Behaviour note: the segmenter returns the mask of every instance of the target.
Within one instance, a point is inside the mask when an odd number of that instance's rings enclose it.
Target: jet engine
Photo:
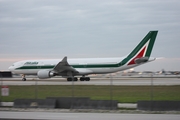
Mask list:
[[[49,78],[55,76],[56,75],[53,71],[45,70],[40,70],[40,72],[39,70],[37,74],[38,78],[43,79]]]

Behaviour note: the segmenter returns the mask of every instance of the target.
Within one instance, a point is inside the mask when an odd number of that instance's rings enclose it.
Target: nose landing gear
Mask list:
[[[26,81],[26,78],[24,74],[22,76],[22,81]]]

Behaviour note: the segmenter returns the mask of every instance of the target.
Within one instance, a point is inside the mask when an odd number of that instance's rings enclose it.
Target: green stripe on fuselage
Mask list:
[[[116,67],[120,67],[121,65],[121,63],[116,63],[118,64],[91,64],[87,65],[89,64],[85,65],[70,65],[74,68],[107,68]],[[17,68],[18,70],[23,69],[52,69],[56,66],[53,65],[49,66],[51,65],[45,66],[47,65],[43,66],[24,66]]]
[[[51,69],[55,67],[53,66],[23,66],[15,69],[18,69],[16,70],[25,69]]]
[[[105,68],[114,67],[118,67],[121,65],[117,64],[88,64],[90,65],[86,64],[88,65],[72,65],[73,68]]]

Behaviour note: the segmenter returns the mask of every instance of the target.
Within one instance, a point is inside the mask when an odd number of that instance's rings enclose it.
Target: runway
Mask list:
[[[180,116],[179,114],[133,114],[115,113],[68,113],[50,112],[16,112],[0,111],[0,119],[9,119],[14,120],[12,119],[30,120],[36,120],[40,119],[47,120],[121,120],[141,120],[179,120]]]
[[[91,78],[91,81],[81,81],[71,82],[67,82],[66,79],[62,78],[57,78],[45,79],[31,78],[27,78],[27,81],[21,81],[21,78],[1,78],[1,85],[112,85],[128,85],[132,86],[147,85],[180,85],[180,79],[178,78],[143,78],[139,77],[141,78]]]

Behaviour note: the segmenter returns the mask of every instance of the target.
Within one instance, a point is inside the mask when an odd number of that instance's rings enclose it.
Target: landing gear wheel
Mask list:
[[[22,81],[26,81],[26,78],[22,78]]]
[[[67,77],[67,81],[78,81],[78,78],[76,77],[73,78],[69,77],[68,79]]]
[[[85,78],[86,81],[90,81],[90,78],[88,77]]]
[[[26,79],[25,74],[22,74],[22,81],[26,81]]]
[[[67,78],[67,81],[72,81],[72,78]]]
[[[82,77],[81,76],[80,81],[84,81],[84,77]]]
[[[90,78],[88,77],[82,77],[81,76],[80,81],[90,81]]]
[[[78,81],[78,78],[76,77],[74,77],[74,81]]]

